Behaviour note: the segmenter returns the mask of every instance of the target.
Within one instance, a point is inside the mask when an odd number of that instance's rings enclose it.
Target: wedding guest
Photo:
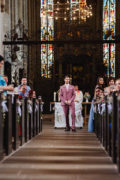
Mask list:
[[[120,79],[117,79],[115,82],[115,86],[116,92],[117,90],[120,94]]]
[[[72,123],[72,131],[74,132],[76,131],[75,126],[75,105],[74,101],[75,97],[75,91],[74,86],[70,85],[70,78],[69,76],[65,76],[64,80],[65,84],[64,85],[60,87],[60,96],[61,104],[63,108],[64,113],[66,121],[66,127],[65,131],[70,131],[69,118],[68,119],[69,110],[71,111]]]
[[[28,97],[29,95],[29,98],[33,98],[33,90],[30,90],[29,93]]]
[[[95,94],[96,96],[94,98],[94,102],[98,102],[102,100],[104,97],[104,93],[103,88],[99,87],[95,88]]]
[[[25,76],[23,79],[22,77],[21,83],[22,84],[18,86],[18,94],[22,96],[23,97],[27,97],[29,95],[29,91],[32,89],[27,85],[27,79]]]
[[[97,79],[97,84],[95,88],[96,89],[97,87],[101,87],[104,91],[104,78],[101,76],[100,75]],[[95,93],[95,89],[94,92],[94,98],[96,96]]]
[[[94,111],[93,110],[95,101],[98,101],[100,94],[100,92],[99,87],[96,87],[95,90],[95,94],[93,99],[92,102],[90,110],[89,118],[88,123],[88,132],[93,132],[94,128]]]
[[[5,75],[3,75],[3,79],[5,80],[6,84],[8,84],[8,77]]]
[[[32,90],[30,90],[29,93],[28,97],[32,98],[36,98],[36,92]]]
[[[6,83],[2,75],[0,73],[0,90],[2,91],[3,90],[3,86],[6,86]],[[0,72],[2,68],[2,67],[4,64],[4,59],[0,54]]]
[[[13,85],[11,84],[12,85],[8,85],[8,77],[5,75],[3,75],[3,79],[5,80],[7,86],[9,86],[9,91],[8,89],[7,94],[9,94],[13,93],[14,89]]]
[[[78,88],[78,85],[76,85],[74,86],[75,90],[75,96],[76,94],[74,102],[82,103],[83,101],[83,95],[82,90],[81,92]]]
[[[97,86],[104,88],[104,78],[101,76],[100,75],[97,79],[97,83],[96,87],[99,87]]]
[[[0,90],[3,91],[5,96],[7,95],[7,91],[9,91],[10,90],[11,92],[11,88],[13,88],[10,84],[8,87],[2,75],[0,73]],[[1,70],[4,64],[4,59],[0,54],[0,70]]]
[[[76,94],[74,102],[76,102],[75,105],[76,113],[75,111],[76,121],[78,121],[80,122],[80,129],[84,128],[83,127],[83,122],[82,109],[83,95],[82,90],[81,92],[78,88],[78,85],[76,85],[74,86],[75,90],[75,96]]]
[[[94,102],[100,98],[101,97],[102,98],[103,97],[104,85],[104,81],[103,77],[99,76],[97,80],[97,84],[94,91],[94,98],[93,98],[90,110],[89,118],[88,123],[88,132],[93,132],[94,128],[93,122],[94,120],[94,115],[93,106]]]
[[[37,92],[33,91],[33,98],[36,98],[36,93]]]
[[[104,88],[104,93],[105,95],[109,95],[110,93],[114,91],[115,87],[115,78],[114,77],[110,77],[108,80],[108,87]]]

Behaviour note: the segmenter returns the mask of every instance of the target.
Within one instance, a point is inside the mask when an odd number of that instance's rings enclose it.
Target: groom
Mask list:
[[[69,76],[65,76],[64,80],[65,82],[65,84],[64,85],[60,87],[60,96],[61,104],[63,108],[65,116],[66,122],[66,127],[65,131],[70,131],[69,120],[68,116],[69,112],[69,110],[71,111],[72,123],[72,131],[76,132],[74,131],[76,131],[75,126],[75,106],[74,102],[75,96],[75,91],[74,86],[73,86],[69,84],[70,82],[70,78]]]

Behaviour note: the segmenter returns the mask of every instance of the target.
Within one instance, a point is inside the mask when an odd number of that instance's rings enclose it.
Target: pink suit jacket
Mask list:
[[[71,104],[69,105],[72,105],[74,103],[75,95],[76,97],[75,92],[74,86],[70,85],[69,86],[68,90],[67,90],[65,85],[64,85],[60,87],[60,96],[61,104],[62,106],[66,105],[65,102],[65,101],[70,100],[71,102]]]

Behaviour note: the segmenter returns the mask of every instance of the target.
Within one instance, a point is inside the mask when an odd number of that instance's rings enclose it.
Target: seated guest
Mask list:
[[[21,95],[23,97],[27,97],[28,95],[28,93],[26,93],[27,89],[26,85],[22,85],[19,91],[19,95]]]
[[[99,87],[103,89],[104,91],[104,78],[101,76],[100,75],[97,79],[97,84],[95,88],[95,91],[98,86],[99,89]],[[96,91],[94,93],[94,98],[96,96],[95,93]]]
[[[117,91],[117,95],[119,95],[120,93],[120,79],[117,79],[115,82],[115,91]]]
[[[104,88],[104,93],[105,95],[109,95],[110,93],[114,91],[115,85],[115,81],[114,77],[110,77],[108,80],[108,87]]]
[[[104,78],[101,76],[100,75],[97,79],[97,84],[95,88],[98,87],[104,88]]]
[[[3,79],[5,80],[6,84],[9,88],[9,91],[8,89],[7,94],[9,94],[13,93],[14,89],[13,85],[8,85],[8,77],[5,75],[3,75]]]
[[[30,90],[29,93],[29,98],[36,98],[36,92],[32,90]]]
[[[36,98],[36,91],[33,91],[33,98]]]
[[[95,91],[94,102],[98,102],[102,100],[104,97],[104,93],[103,88],[99,87],[95,88]]]
[[[82,129],[83,125],[82,109],[82,104],[81,104],[83,101],[83,95],[82,90],[81,92],[78,88],[78,85],[76,85],[74,86],[75,90],[75,96],[76,94],[74,102],[76,102],[75,105],[75,113],[76,121],[80,122],[80,129]]]
[[[8,87],[2,75],[0,75],[0,90],[3,91],[4,91],[4,95],[6,96],[7,95],[7,91],[9,91],[10,90],[11,92],[11,88],[13,88],[10,84]],[[0,54],[0,70],[1,70],[4,64],[4,59]]]
[[[33,90],[30,90],[29,93],[29,98],[33,98]]]
[[[3,79],[5,80],[6,84],[8,84],[8,77],[5,75],[3,75]]]
[[[22,96],[23,97],[28,97],[29,93],[29,92],[31,89],[27,84],[27,78],[23,77],[25,78],[22,78],[21,83],[22,84],[18,86],[18,94]]]
[[[74,86],[75,90],[75,95],[76,93],[75,100],[73,101],[80,103],[84,102],[83,101],[83,95],[82,90],[81,92],[78,88],[78,85],[76,85]]]

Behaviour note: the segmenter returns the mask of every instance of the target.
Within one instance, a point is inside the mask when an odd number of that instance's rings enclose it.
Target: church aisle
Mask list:
[[[0,164],[0,180],[81,180],[97,180],[101,179],[108,180],[119,180],[120,176],[118,175],[116,166],[112,162],[104,150],[101,146],[95,135],[87,132],[87,128],[81,129],[83,130],[77,129],[76,133],[71,131],[66,133],[63,129],[54,129],[52,121],[45,121],[43,125],[43,130],[42,134],[36,137],[31,141],[10,157]]]

